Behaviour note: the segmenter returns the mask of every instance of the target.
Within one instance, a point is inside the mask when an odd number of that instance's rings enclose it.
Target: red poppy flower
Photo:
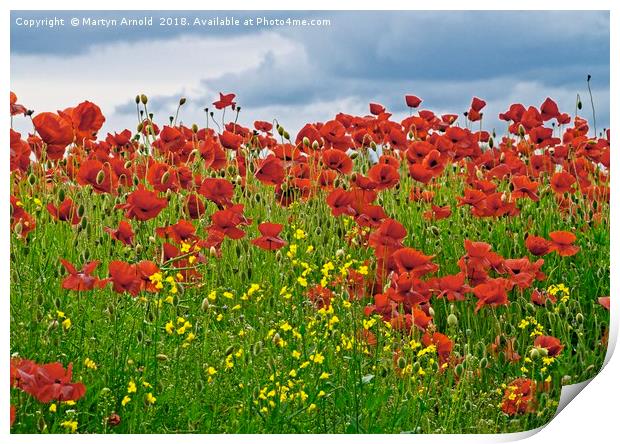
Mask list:
[[[599,297],[597,302],[607,310],[609,311],[610,309],[610,296],[605,296],[607,297]]]
[[[126,220],[121,220],[117,229],[114,229],[110,227],[105,227],[104,230],[109,233],[112,238],[123,243],[132,246],[135,235],[130,224]]]
[[[236,107],[236,102],[233,101],[236,95],[232,93],[226,94],[222,94],[220,91],[219,96],[220,96],[218,101],[213,102],[213,104],[218,110],[223,109],[230,106],[234,111],[235,105]]]
[[[541,103],[540,109],[541,117],[543,121],[547,121],[553,118],[557,118],[560,114],[557,104],[551,99],[548,96],[542,104]]]
[[[370,109],[371,114],[379,116],[377,115],[379,115],[385,112],[385,107],[382,105],[375,103],[370,103],[369,107]]]
[[[10,128],[10,170],[13,171],[17,170],[26,171],[30,164],[30,157],[32,150],[29,144],[25,141],[21,139],[21,134]]]
[[[552,243],[549,241],[541,237],[530,235],[525,239],[525,245],[528,250],[532,254],[536,256],[542,256],[548,254],[551,250]]]
[[[440,365],[442,365],[449,362],[453,347],[453,341],[447,336],[439,332],[435,332],[432,336],[426,331],[422,337],[422,342],[426,348],[427,347],[432,344],[436,346],[436,350],[439,358]]]
[[[478,312],[484,305],[494,306],[505,305],[509,304],[507,290],[511,290],[511,285],[508,279],[502,278],[498,278],[494,279],[489,279],[485,282],[474,287],[473,290],[474,295],[479,299],[474,312]]]
[[[387,259],[392,253],[403,246],[402,241],[406,236],[407,232],[404,226],[399,222],[390,218],[386,218],[377,229],[370,234],[368,244],[375,249],[375,255],[379,258]]]
[[[343,174],[348,174],[352,171],[353,167],[353,162],[351,158],[344,152],[340,150],[334,149],[329,149],[322,152],[322,161],[326,167],[337,171]]]
[[[380,191],[386,189],[391,188],[398,184],[400,180],[400,176],[397,169],[393,166],[388,164],[380,163],[373,166],[368,172],[368,177],[376,183],[376,189]]]
[[[465,300],[465,294],[471,291],[471,289],[465,282],[466,276],[464,272],[461,272],[456,274],[443,276],[432,281],[431,286],[438,291],[437,298],[441,298],[445,297],[450,301],[458,300],[459,301]]]
[[[24,210],[21,202],[13,196],[10,196],[11,214],[11,230],[17,233],[17,235],[23,239],[27,237],[28,233],[36,227],[36,223],[33,217],[29,213]]]
[[[307,293],[307,297],[312,301],[316,309],[329,308],[332,300],[334,296],[332,291],[328,288],[324,287],[320,285],[316,285],[309,288]]]
[[[43,141],[47,146],[47,151],[48,157],[52,160],[58,160],[63,157],[66,146],[74,140],[73,129],[70,123],[57,114],[48,112],[44,112],[36,115],[33,119],[33,124],[37,132]]]
[[[77,213],[77,207],[71,198],[66,198],[57,208],[54,204],[50,203],[47,205],[47,209],[51,216],[55,219],[59,221],[64,221],[69,222],[73,225],[79,224],[81,220]]]
[[[220,209],[231,205],[234,192],[234,188],[231,182],[222,178],[207,178],[202,183],[199,190],[199,193],[217,205]]]
[[[412,108],[416,108],[422,103],[421,99],[414,95],[405,95],[405,99],[407,106]]]
[[[76,143],[83,144],[84,140],[94,140],[99,129],[103,126],[105,119],[98,105],[88,101],[84,101],[75,107],[66,109],[62,113],[70,121],[72,125]]]
[[[557,301],[556,297],[549,293],[545,291],[541,291],[535,288],[532,292],[530,299],[532,303],[540,306],[544,306],[549,299],[553,304]]]
[[[279,237],[279,235],[283,228],[283,225],[273,223],[266,222],[259,224],[258,228],[261,234],[261,237],[252,240],[251,242],[262,249],[272,251],[277,250],[287,245],[287,242]]]
[[[239,239],[245,236],[245,232],[237,227],[239,224],[246,223],[244,216],[237,211],[234,207],[217,211],[211,216],[212,223],[208,230],[211,230],[219,231],[234,240]]]
[[[268,133],[272,130],[273,126],[273,124],[269,122],[261,121],[255,121],[254,124],[255,129],[259,131],[264,131],[262,132]]]
[[[572,233],[564,231],[557,231],[548,233],[552,243],[550,250],[555,251],[561,256],[572,256],[576,254],[580,251],[580,246],[572,245],[576,240],[576,236]]]
[[[219,141],[223,147],[232,150],[238,150],[243,142],[243,137],[239,135],[229,131],[225,130],[219,137]]]
[[[10,91],[10,115],[13,116],[20,114],[25,114],[27,111],[26,107],[20,104],[17,104],[17,100],[18,100],[16,95],[14,92]]]
[[[72,364],[70,363],[66,370],[61,363],[56,362],[40,365],[36,365],[31,369],[32,375],[22,374],[24,382],[21,387],[26,392],[32,395],[39,401],[44,403],[48,403],[52,401],[76,401],[83,397],[86,392],[86,386],[82,383],[75,383],[71,382],[72,376]]]
[[[77,180],[80,185],[91,185],[97,193],[111,193],[116,190],[118,183],[118,179],[110,163],[106,164],[94,159],[89,159],[82,163],[78,172]]]
[[[535,385],[532,380],[524,378],[518,378],[511,382],[504,391],[504,395],[501,406],[502,411],[508,415],[513,416],[517,414],[522,414],[534,412],[534,393]]]
[[[556,193],[561,194],[568,192],[569,193],[574,193],[573,185],[575,184],[576,180],[570,173],[564,171],[560,172],[556,172],[552,177],[550,183],[551,187]]]
[[[552,336],[546,336],[542,335],[535,338],[534,342],[534,346],[537,347],[546,349],[549,357],[555,357],[561,353],[564,347],[561,343],[560,340]]]
[[[450,206],[445,206],[441,207],[436,205],[431,205],[431,210],[427,211],[423,214],[423,217],[428,220],[439,220],[447,218],[451,215],[452,212]]]
[[[134,297],[138,295],[141,289],[142,283],[141,278],[138,272],[136,265],[132,265],[128,263],[120,261],[111,261],[108,266],[108,269],[110,277],[110,281],[112,282],[114,291],[120,293],[128,292],[134,296]]]
[[[63,289],[78,291],[88,291],[97,288],[102,288],[107,284],[107,280],[101,280],[94,276],[92,274],[101,261],[92,261],[83,266],[82,270],[78,272],[74,265],[66,260],[61,258],[60,261],[70,275],[64,278],[61,285]]]
[[[260,161],[255,172],[255,177],[262,183],[268,185],[278,185],[282,184],[285,178],[285,170],[281,160],[275,156],[271,155]]]
[[[343,214],[352,216],[356,214],[355,210],[353,208],[353,197],[351,193],[344,190],[340,188],[335,188],[327,197],[326,202],[330,207],[334,216],[339,216]]]
[[[191,241],[196,239],[196,234],[195,236],[196,229],[193,224],[189,221],[184,220],[180,220],[175,224],[164,227],[158,227],[155,231],[158,236],[167,239],[171,239],[176,242],[179,243],[187,241]]]
[[[133,218],[138,220],[145,221],[157,217],[162,210],[167,207],[168,201],[163,198],[159,198],[155,192],[146,189],[140,184],[137,189],[132,192],[127,198],[126,203],[117,205],[116,208],[126,210],[125,214],[127,218]]]
[[[527,176],[523,175],[513,177],[512,182],[513,187],[512,198],[529,197],[532,201],[536,202],[540,199],[536,193],[538,187],[538,183],[530,180]]]
[[[427,256],[415,249],[407,247],[396,250],[391,256],[396,266],[399,273],[409,273],[413,276],[418,278],[430,273],[437,271],[439,267],[430,260],[435,256]]]

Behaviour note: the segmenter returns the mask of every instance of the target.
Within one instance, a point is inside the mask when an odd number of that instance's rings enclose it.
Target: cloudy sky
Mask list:
[[[422,107],[440,113],[466,111],[473,95],[487,100],[484,127],[502,134],[506,126],[495,117],[514,102],[538,106],[548,95],[557,101],[562,111],[574,113],[577,93],[583,98],[583,116],[592,117],[585,76],[591,74],[598,130],[609,126],[609,13],[580,11],[536,12],[412,11],[378,12],[333,11],[289,12],[186,12],[11,12],[11,88],[19,96],[19,102],[36,111],[56,111],[88,99],[100,105],[107,119],[103,131],[135,130],[137,120],[134,99],[137,93],[146,93],[156,120],[163,124],[174,111],[181,95],[189,99],[179,118],[184,124],[205,123],[203,108],[210,105],[220,92],[235,92],[242,111],[239,122],[248,126],[255,120],[279,120],[293,135],[305,122],[326,121],[339,112],[368,115],[368,102],[380,102],[398,117],[409,115],[402,96],[409,93],[425,99]],[[259,26],[159,26],[160,17],[213,19],[217,16],[239,18],[285,18],[329,19],[330,25],[317,27]],[[71,27],[70,18],[137,18],[153,16],[153,27]],[[18,19],[41,19],[53,17],[63,18],[66,26],[27,28]],[[17,119],[16,129],[24,131],[31,129],[23,119]]]

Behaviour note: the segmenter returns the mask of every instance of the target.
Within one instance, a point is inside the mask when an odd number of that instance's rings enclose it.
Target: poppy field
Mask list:
[[[485,100],[474,97],[466,113],[439,115],[422,107],[422,99],[406,94],[400,111],[410,115],[400,120],[382,105],[371,102],[368,115],[336,114],[331,121],[308,123],[294,135],[275,120],[245,122],[241,99],[223,93],[206,108],[203,123],[180,124],[186,99],[180,98],[172,117],[152,115],[147,95],[135,97],[136,119],[111,134],[100,131],[106,119],[98,105],[87,100],[65,110],[33,112],[11,92],[10,117],[32,123],[29,134],[10,131],[11,211],[10,379],[11,433],[495,433],[525,431],[546,424],[555,414],[562,386],[594,377],[606,355],[609,323],[609,214],[610,130],[597,133],[577,107],[568,114],[549,97],[541,104],[509,104],[499,116],[503,129],[486,129]]]

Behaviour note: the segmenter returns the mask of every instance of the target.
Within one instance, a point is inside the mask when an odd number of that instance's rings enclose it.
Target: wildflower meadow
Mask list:
[[[11,120],[23,119],[32,127],[28,133],[10,132],[11,215],[10,376],[11,433],[495,433],[525,431],[546,424],[555,414],[562,386],[595,377],[606,355],[609,321],[609,217],[610,131],[595,129],[583,114],[581,100],[573,110],[560,110],[552,97],[539,104],[505,103],[501,130],[487,130],[484,98],[474,97],[466,113],[440,114],[424,108],[422,98],[405,94],[401,106],[410,116],[398,120],[381,104],[371,103],[366,115],[335,114],[330,121],[308,123],[294,134],[267,115],[264,121],[244,121],[243,97],[221,92],[205,109],[203,122],[180,124],[186,98],[180,98],[173,116],[153,115],[146,93],[135,96],[135,118],[115,132],[101,133],[106,116],[89,99],[63,110],[30,111],[17,92],[10,94]]]

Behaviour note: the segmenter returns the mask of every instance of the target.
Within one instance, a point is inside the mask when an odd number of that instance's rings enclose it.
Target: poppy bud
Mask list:
[[[416,361],[412,366],[414,373],[418,373],[420,369],[420,365],[419,362]]]
[[[279,334],[279,333],[276,332],[273,337],[272,340],[272,341],[274,344],[278,344],[280,342],[281,338]]]
[[[518,132],[519,136],[524,137],[526,133],[524,126],[521,123],[518,128]]]
[[[170,175],[169,171],[167,171],[161,176],[160,183],[163,185],[165,185],[168,181],[170,177]]]
[[[185,104],[187,99],[184,97],[182,97],[179,101],[179,106],[181,106]]]
[[[140,96],[140,100],[143,105],[146,105],[148,101],[148,97],[144,94],[141,94]]]
[[[215,247],[213,246],[211,246],[209,252],[210,250],[210,255],[213,257],[217,256],[217,251]]]
[[[14,231],[16,235],[21,236],[23,230],[23,226],[21,222],[22,221],[18,222],[17,222],[14,227]]]
[[[319,143],[316,139],[312,144],[312,148],[315,150],[319,149]]]
[[[403,369],[406,367],[406,361],[404,357],[402,356],[400,356],[397,361],[397,364],[398,368]]]
[[[100,170],[97,174],[96,179],[96,183],[97,185],[101,185],[103,182],[105,178],[105,174],[103,170]]]
[[[282,255],[279,249],[278,251],[276,251],[275,257],[276,261],[280,261],[282,259]]]
[[[36,183],[36,177],[35,175],[31,173],[28,177],[28,183],[31,185],[35,185]]]
[[[411,129],[408,133],[408,138],[412,140],[413,140],[415,135],[413,131]]]
[[[168,360],[168,356],[164,354],[157,354],[156,357],[157,360],[163,362],[167,361]]]
[[[86,217],[83,217],[81,220],[80,225],[81,229],[86,229],[88,225],[88,222]]]
[[[285,131],[283,127],[279,125],[277,125],[277,131],[280,136],[283,136],[284,132]]]
[[[486,368],[488,365],[488,359],[485,357],[483,357],[479,362],[479,367],[482,369]]]
[[[577,106],[578,110],[581,110],[582,108],[582,103],[580,98],[578,95],[577,102]]]
[[[37,422],[37,427],[40,433],[46,430],[47,429],[47,425],[43,416],[40,416]]]
[[[306,136],[304,136],[302,140],[304,146],[308,147],[309,145],[310,147],[310,141],[308,137]]]
[[[136,336],[137,342],[140,343],[142,342],[144,336],[142,331],[140,330],[138,330]]]
[[[371,148],[376,151],[377,148],[377,144],[373,141],[371,141],[370,145],[370,149]]]
[[[578,324],[582,324],[584,321],[584,317],[582,313],[577,313],[575,319]]]
[[[451,313],[447,318],[447,322],[450,327],[456,327],[458,324],[458,319],[455,314]]]
[[[532,348],[532,349],[530,352],[530,360],[531,358],[534,362],[536,360],[540,357],[540,353],[538,348]]]
[[[570,375],[565,375],[561,378],[561,382],[562,386],[567,385],[568,385],[571,383],[571,379],[572,379]]]
[[[136,244],[135,249],[136,253],[138,253],[138,254],[143,250],[143,246],[140,244]]]
[[[284,131],[283,136],[285,139],[290,140],[290,134],[286,131]]]
[[[355,159],[358,157],[359,153],[356,151],[352,153],[351,153],[349,157],[354,160]]]
[[[192,124],[192,131],[194,134],[198,132],[199,129],[197,124],[193,123],[195,124]]]
[[[457,366],[456,364],[455,370],[454,368],[455,374],[459,377],[461,377],[464,371],[464,368],[462,364],[458,364]]]
[[[434,309],[431,307],[429,307],[428,312],[430,317],[434,317],[435,315]]]
[[[262,351],[263,349],[263,345],[262,341],[259,341],[255,343],[252,350],[254,356],[255,356],[259,355]]]

